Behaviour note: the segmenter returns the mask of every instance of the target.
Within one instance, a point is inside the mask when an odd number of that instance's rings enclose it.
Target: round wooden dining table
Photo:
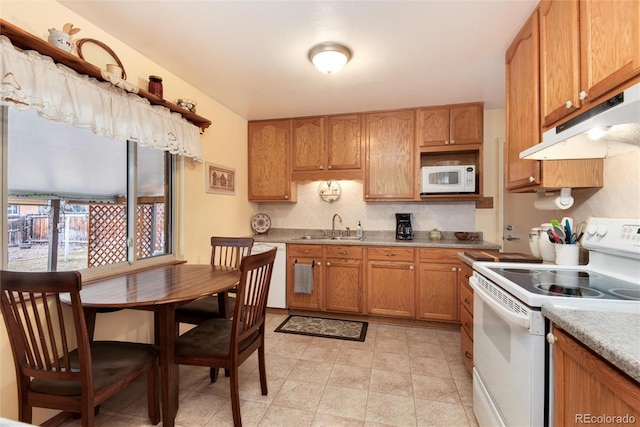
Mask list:
[[[178,333],[178,325],[175,321],[175,309],[181,305],[201,297],[227,291],[234,287],[240,279],[240,271],[236,268],[195,264],[180,263],[159,266],[92,281],[84,285],[80,295],[90,336],[92,339],[97,311],[116,309],[133,309],[150,310],[154,312],[155,340],[160,349],[162,408],[163,426],[174,426],[178,405],[179,382],[178,367],[175,363],[175,339]]]

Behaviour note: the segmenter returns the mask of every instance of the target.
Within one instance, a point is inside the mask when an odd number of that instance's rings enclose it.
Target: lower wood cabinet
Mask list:
[[[460,262],[457,256],[459,250],[437,249],[419,249],[420,257],[418,299],[418,310],[417,317],[423,319],[447,321],[454,321],[458,320],[457,298],[458,294],[458,273]]]
[[[469,283],[469,279],[472,275],[473,271],[471,267],[465,263],[461,263],[458,278],[459,319],[461,324],[460,335],[461,333],[461,359],[468,371],[472,374],[473,366],[473,323],[474,319],[473,312],[473,290]]]
[[[322,246],[316,245],[287,245],[287,307],[294,308],[318,310],[323,309],[322,299],[323,285],[323,250]],[[295,291],[295,266],[297,263],[311,266],[313,274],[313,286],[311,294],[301,293]]]
[[[415,317],[415,300],[416,264],[414,248],[396,247],[368,247],[367,252],[367,302],[366,313],[376,315],[410,318]]]
[[[325,248],[325,281],[324,285],[325,301],[325,308],[329,311],[362,313],[363,309],[363,292],[362,288],[363,278],[363,263],[362,259],[363,251],[363,247],[353,246],[339,246],[327,245]]]
[[[561,329],[554,327],[552,332],[556,342],[553,347],[554,415],[554,425],[559,426],[569,426],[589,424],[614,425],[636,424],[640,418],[640,384],[632,379]],[[598,417],[611,417],[600,421]],[[626,421],[621,417],[626,417]]]

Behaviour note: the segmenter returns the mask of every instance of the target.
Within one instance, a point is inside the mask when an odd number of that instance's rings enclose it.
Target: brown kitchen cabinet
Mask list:
[[[367,252],[367,260],[366,289],[367,297],[366,314],[408,318],[415,318],[415,302],[416,262],[414,249],[406,247],[368,247]]]
[[[574,116],[583,110],[614,95],[622,89],[621,85],[640,73],[640,3],[636,1],[620,0],[543,0],[540,4],[540,61],[541,83],[541,110],[542,124],[545,129],[558,125],[561,120],[570,115]]]
[[[271,120],[263,121],[249,122],[248,127],[248,179],[249,183],[248,196],[249,201],[260,202],[295,202],[297,198],[297,188],[295,183],[291,181],[290,148],[291,120]]]
[[[417,318],[422,319],[445,321],[458,321],[457,301],[458,297],[458,271],[460,267],[460,262],[457,256],[459,250],[437,249],[419,249],[419,260],[418,309]]]
[[[365,162],[364,195],[365,201],[416,200],[416,178],[417,180],[415,149],[415,109],[369,113],[364,115],[365,129]]]
[[[554,325],[551,339],[555,340],[553,347],[553,370],[554,394],[553,398],[554,424],[558,426],[574,426],[588,424],[584,420],[584,416],[617,416],[630,418],[636,420],[640,420],[640,387],[638,382],[626,375],[600,356],[585,346],[563,330]],[[599,424],[625,424],[625,422],[604,421]]]
[[[287,245],[287,307],[292,308],[319,310],[323,309],[322,295],[323,289],[323,248],[319,245],[292,245]],[[294,290],[295,274],[295,263],[312,265],[313,275],[313,289],[311,294],[297,293]]]
[[[449,106],[422,108],[417,110],[417,142],[420,147],[477,144],[483,143],[483,103],[476,103],[460,104]]]
[[[511,191],[535,191],[543,189],[598,187],[603,186],[603,159],[565,160],[548,160],[544,161],[519,159],[520,152],[540,142],[541,138],[539,83],[539,12],[537,8],[528,19],[507,50],[506,55],[506,148],[505,158],[506,166],[505,187]]]
[[[325,245],[325,270],[324,279],[325,307],[327,311],[362,313],[363,309],[363,293],[362,289],[363,277],[363,247],[350,245],[341,246]]]
[[[473,367],[473,290],[470,285],[469,280],[473,273],[472,267],[463,262],[460,266],[460,270],[458,276],[458,290],[459,312],[459,318],[461,325],[460,333],[461,337],[461,358],[463,363],[469,372],[472,373]]]
[[[362,122],[360,114],[346,114],[342,115],[292,119],[292,159],[293,169],[292,176],[294,180],[362,179]]]

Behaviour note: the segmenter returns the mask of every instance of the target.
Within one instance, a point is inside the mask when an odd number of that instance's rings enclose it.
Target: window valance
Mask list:
[[[101,82],[94,78],[80,74],[64,65],[55,63],[51,58],[34,51],[22,51],[15,48],[7,37],[0,35],[0,105],[6,105],[21,110],[36,110],[40,116],[53,121],[62,122],[73,126],[91,129],[95,134],[117,140],[127,140],[134,141],[142,145],[201,160],[202,152],[199,128],[177,114],[162,106],[151,105],[148,100],[119,88],[108,82]]]

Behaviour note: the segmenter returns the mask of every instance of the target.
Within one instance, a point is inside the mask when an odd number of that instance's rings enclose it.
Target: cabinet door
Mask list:
[[[362,313],[362,307],[361,300],[362,293],[360,284],[362,280],[362,261],[357,260],[334,258],[327,258],[325,273],[325,305],[327,310],[332,311]]]
[[[366,145],[365,200],[414,200],[416,187],[414,131],[415,119],[414,109],[396,111],[365,114]]]
[[[567,426],[582,425],[589,422],[576,417],[581,416],[601,416],[605,415],[631,418],[636,420],[640,419],[640,388],[637,382],[616,369],[606,361],[578,342],[558,328],[554,328],[553,333],[556,341],[553,347],[554,370],[553,374],[554,388],[554,425],[559,426]],[[623,421],[613,422],[600,422],[609,425],[626,423]]]
[[[327,144],[328,164],[328,168],[332,170],[353,169],[357,170],[361,169],[361,152],[362,116],[358,114],[349,114],[351,115],[330,116],[328,119],[328,140]]]
[[[321,300],[323,280],[322,255],[322,246],[312,245],[287,245],[287,301],[288,307],[294,308],[313,309],[317,310],[322,308],[322,300]],[[297,263],[312,266],[313,275],[313,286],[311,294],[301,293],[295,292],[295,266]]]
[[[586,92],[587,100],[591,100],[608,92],[636,75],[640,74],[640,2],[636,0],[585,0],[580,2],[580,33],[581,55],[581,90]]]
[[[539,48],[538,39],[538,11],[536,10],[522,28],[508,49],[506,55],[506,173],[505,184],[507,189],[517,188],[536,185],[540,183],[541,178],[539,161],[519,159],[519,152],[540,142],[539,98],[538,93],[539,84],[538,67],[539,60],[538,55]]]
[[[421,263],[420,268],[418,314],[419,318],[434,320],[454,321],[458,319],[457,303],[458,283],[457,273],[458,269],[457,265],[453,264],[441,264]]]
[[[422,109],[418,110],[418,144],[422,147],[448,145],[450,137],[450,112],[448,108],[430,108],[428,109]]]
[[[292,122],[293,171],[314,171],[323,169],[326,162],[325,157],[325,142],[324,137],[325,133],[324,129],[325,119],[321,117],[309,118],[293,119]]]
[[[290,120],[274,120],[274,121],[254,122],[249,122],[248,134],[249,138],[248,155],[249,166],[248,171],[249,186],[248,197],[250,201],[293,201],[294,197],[290,179],[289,147],[290,141]]]
[[[578,96],[580,90],[579,55],[579,11],[578,0],[543,0],[540,5],[540,33],[541,113],[543,127],[549,127],[557,121],[571,113],[581,106],[581,101]]]
[[[415,269],[413,263],[399,262],[368,261],[367,270],[367,313],[371,314],[410,318],[414,317]]]
[[[481,143],[483,139],[483,103],[476,103],[478,104],[463,105],[452,107],[450,111],[450,144],[460,145]]]

